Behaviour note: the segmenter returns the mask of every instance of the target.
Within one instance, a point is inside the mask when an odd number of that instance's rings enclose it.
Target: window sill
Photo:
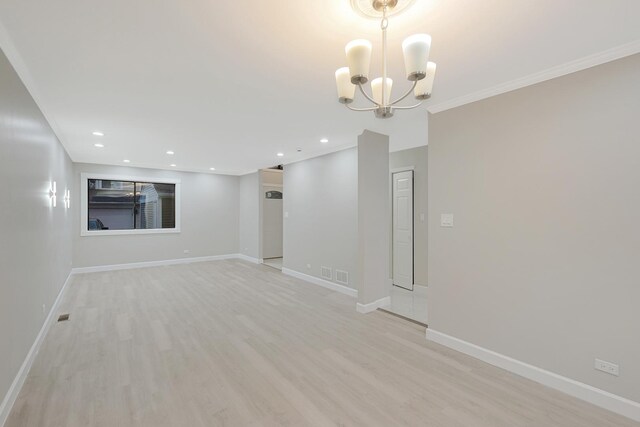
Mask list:
[[[136,235],[159,234],[163,234],[180,233],[180,228],[173,228],[171,229],[148,229],[126,230],[81,230],[81,237],[94,236],[104,236],[127,235]]]

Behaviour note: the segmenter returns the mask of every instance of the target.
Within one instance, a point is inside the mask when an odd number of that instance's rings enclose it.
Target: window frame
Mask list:
[[[181,180],[169,178],[149,177],[88,173],[81,173],[80,198],[80,235],[84,237],[88,236],[131,235],[181,233]],[[88,179],[120,181],[140,183],[175,184],[175,228],[142,229],[118,230],[88,230]]]

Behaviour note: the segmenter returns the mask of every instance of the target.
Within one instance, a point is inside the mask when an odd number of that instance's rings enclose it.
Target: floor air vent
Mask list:
[[[69,314],[61,314],[58,318],[58,322],[65,321],[69,320]]]
[[[332,269],[328,267],[322,266],[321,267],[321,277],[324,279],[328,280],[332,280]]]
[[[350,284],[349,283],[349,273],[345,271],[340,270],[336,270],[336,282],[346,285]]]

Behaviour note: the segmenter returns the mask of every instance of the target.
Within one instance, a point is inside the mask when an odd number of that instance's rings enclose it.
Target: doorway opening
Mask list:
[[[396,162],[408,161],[415,161],[420,167],[395,165],[390,171],[390,211],[391,215],[390,264],[390,279],[391,285],[390,294],[391,304],[384,310],[423,325],[427,324],[426,286],[419,284],[423,279],[424,273],[419,267],[420,275],[416,276],[416,258],[416,253],[424,255],[423,246],[425,222],[425,201],[422,192],[426,192],[426,183],[423,175],[426,171],[417,160],[423,160],[409,152],[405,157],[401,151],[397,156]],[[418,243],[420,251],[416,252],[416,234],[421,239]],[[427,262],[420,258],[417,262]]]
[[[282,271],[283,259],[283,198],[284,194],[283,181],[284,168],[280,165],[272,168],[261,170],[261,210],[262,214],[261,239],[261,249],[263,264]]]

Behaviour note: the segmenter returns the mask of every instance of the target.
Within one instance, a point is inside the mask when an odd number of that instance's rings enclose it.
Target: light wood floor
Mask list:
[[[336,426],[598,426],[633,426],[631,421],[425,340],[422,327],[380,312],[358,315],[352,298],[285,276],[273,268],[233,260],[79,275],[70,284],[59,311],[71,313],[70,321],[53,324],[5,427],[28,426]]]

